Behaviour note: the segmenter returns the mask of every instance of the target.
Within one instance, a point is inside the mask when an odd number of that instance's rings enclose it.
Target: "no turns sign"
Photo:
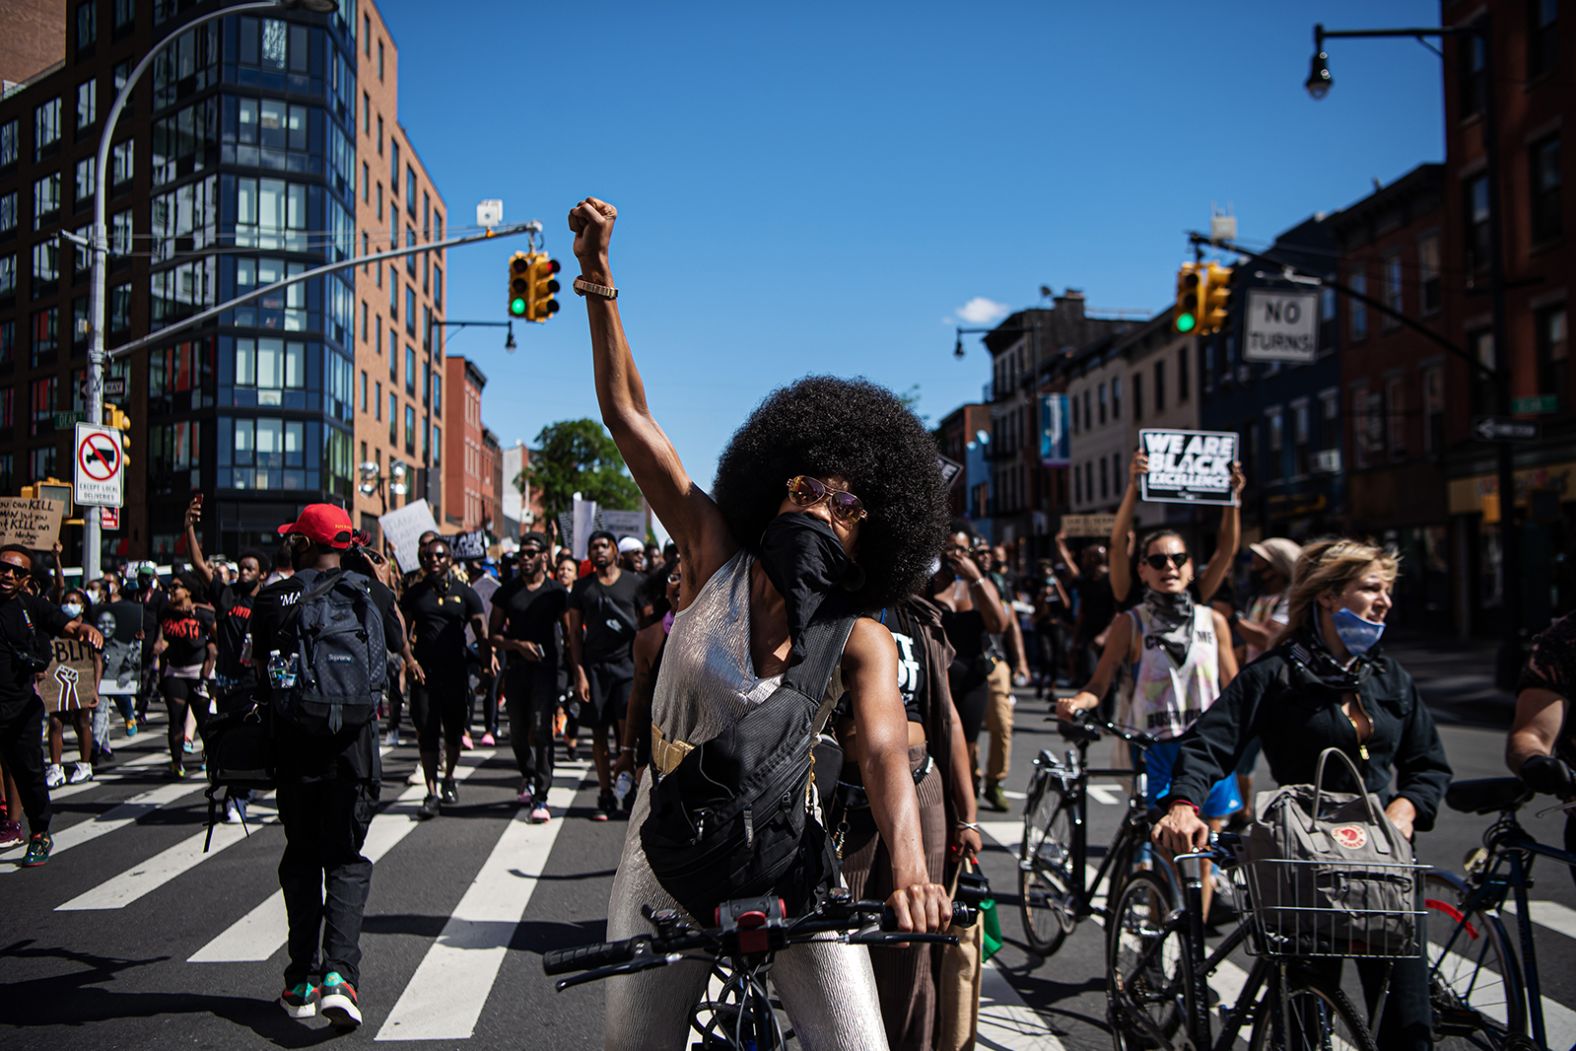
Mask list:
[[[75,428],[74,485],[75,502],[79,505],[117,508],[123,505],[124,475],[121,434],[117,429],[78,423]]]

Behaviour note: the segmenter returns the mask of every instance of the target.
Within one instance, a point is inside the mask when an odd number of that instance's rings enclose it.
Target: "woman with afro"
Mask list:
[[[945,531],[945,497],[933,441],[893,394],[866,382],[814,376],[773,392],[745,422],[721,457],[713,498],[693,481],[651,411],[619,318],[608,255],[617,209],[588,197],[568,215],[588,312],[600,413],[649,504],[680,547],[679,605],[652,700],[653,765],[659,778],[675,770],[689,751],[732,727],[753,706],[769,697],[796,656],[799,632],[829,596],[870,612],[914,594],[925,580]],[[889,629],[869,617],[859,617],[848,638],[831,691],[847,691],[863,749],[864,786],[892,863],[890,904],[903,930],[941,932],[950,922],[950,900],[928,873],[898,677],[898,653]],[[815,942],[780,952],[770,973],[804,1048],[887,1047],[868,955],[863,947]],[[607,1048],[683,1047],[691,1010],[705,989],[708,967],[689,961],[609,980],[605,1034]],[[641,907],[678,908],[653,875],[637,832],[649,813],[650,792],[638,800],[611,895],[607,936],[615,940],[650,931]]]

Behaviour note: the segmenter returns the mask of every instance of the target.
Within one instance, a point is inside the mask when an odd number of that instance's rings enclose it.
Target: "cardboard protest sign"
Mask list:
[[[645,517],[644,513],[639,511],[625,511],[600,509],[597,514],[598,527],[612,533],[619,538],[632,537],[643,542],[646,534]]]
[[[479,530],[462,533],[446,538],[449,542],[453,560],[459,562],[485,558],[487,553],[487,537],[485,532]]]
[[[95,608],[92,621],[106,640],[103,655],[103,672],[97,686],[99,696],[136,696],[140,690],[144,639],[138,637],[144,630],[144,605],[131,601],[121,601]]]
[[[1066,536],[1074,538],[1108,538],[1114,528],[1116,516],[1110,513],[1099,513],[1095,514],[1064,514],[1061,519],[1061,530]]]
[[[99,702],[98,663],[96,651],[88,644],[74,639],[57,638],[51,640],[52,660],[37,688],[47,710],[63,712],[95,708]]]
[[[65,508],[64,504],[54,500],[8,497],[0,499],[0,544],[17,544],[33,550],[46,550],[51,548],[58,538]]]
[[[419,499],[399,509],[380,516],[379,524],[386,542],[393,550],[401,571],[410,572],[419,568],[418,542],[421,535],[427,531],[438,532],[438,526],[426,499]]]
[[[1142,429],[1140,433],[1141,446],[1148,456],[1149,470],[1141,479],[1141,497],[1144,501],[1224,505],[1235,505],[1236,499],[1231,482],[1231,464],[1238,459],[1239,436],[1235,433],[1161,429]]]

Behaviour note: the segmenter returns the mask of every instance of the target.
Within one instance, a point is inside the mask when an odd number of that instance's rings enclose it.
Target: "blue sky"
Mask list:
[[[448,204],[451,228],[471,224],[478,199],[503,197],[508,221],[541,218],[550,251],[575,273],[564,216],[575,201],[591,193],[620,207],[613,262],[626,327],[655,412],[702,485],[736,424],[771,388],[810,372],[862,375],[901,391],[917,386],[930,423],[980,394],[990,363],[976,339],[965,362],[953,359],[953,324],[994,320],[993,311],[1037,305],[1040,285],[1082,288],[1092,309],[1160,310],[1169,302],[1187,228],[1205,228],[1212,203],[1234,209],[1242,241],[1261,244],[1313,212],[1337,210],[1443,152],[1439,59],[1412,41],[1331,41],[1332,93],[1317,104],[1304,93],[1314,21],[1341,28],[1435,24],[1438,2],[1227,3],[1029,3],[567,4],[382,0],[400,56],[400,116]],[[516,325],[519,350],[509,355],[490,329],[455,333],[447,349],[474,358],[489,377],[483,416],[505,444],[532,439],[548,421],[597,414],[583,308],[566,290],[561,313],[546,325]],[[518,242],[450,251],[449,318],[503,320],[506,259]]]

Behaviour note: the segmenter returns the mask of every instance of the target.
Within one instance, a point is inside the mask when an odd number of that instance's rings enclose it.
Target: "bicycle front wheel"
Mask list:
[[[1525,997],[1503,925],[1497,916],[1463,908],[1466,890],[1454,877],[1432,871],[1424,879],[1424,905],[1427,911],[1429,987],[1433,1009],[1435,1047],[1444,1051],[1487,1051],[1509,1047],[1513,1039],[1525,1034],[1527,1026]]]
[[[1284,1017],[1281,1026],[1276,1024],[1278,989],[1277,983],[1270,983],[1256,1013],[1250,1043],[1252,1051],[1377,1051],[1377,1046],[1362,1016],[1338,986],[1325,984],[1322,980],[1294,974],[1289,976]]]
[[[1042,958],[1055,954],[1065,940],[1070,924],[1065,922],[1073,879],[1072,820],[1071,804],[1063,792],[1059,781],[1047,777],[1037,789],[1026,810],[1019,871],[1019,905],[1027,942],[1032,950]]]
[[[1172,900],[1170,885],[1154,872],[1137,870],[1126,879],[1110,910],[1108,921],[1107,964],[1108,1022],[1116,1051],[1128,1051],[1169,1046],[1181,1025],[1190,969],[1183,930],[1171,924]]]

